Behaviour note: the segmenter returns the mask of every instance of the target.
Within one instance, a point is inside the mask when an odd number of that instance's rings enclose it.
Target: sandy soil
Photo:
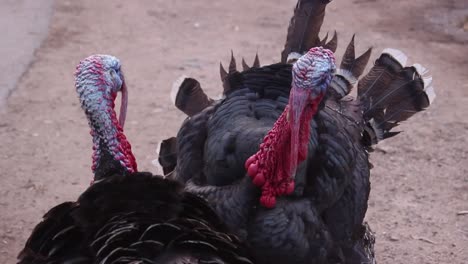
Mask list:
[[[66,200],[73,200],[88,186],[90,179],[91,143],[85,118],[79,107],[73,86],[74,67],[80,59],[93,53],[106,53],[118,56],[122,62],[130,90],[130,102],[126,132],[133,145],[140,169],[155,171],[152,165],[157,141],[174,134],[184,117],[174,108],[168,98],[172,82],[183,73],[198,77],[211,95],[219,93],[218,61],[228,61],[231,49],[251,62],[257,49],[263,64],[277,62],[284,41],[286,29],[295,0],[260,0],[216,1],[151,0],[129,1],[62,0],[55,3],[49,34],[36,53],[36,58],[21,79],[16,90],[9,99],[7,113],[0,116],[0,263],[12,263],[33,227],[50,207]],[[413,62],[420,62],[432,70],[438,97],[433,107],[402,126],[405,132],[381,145],[371,159],[374,164],[370,205],[367,218],[377,235],[377,254],[379,263],[468,263],[468,215],[459,213],[468,210],[468,121],[466,115],[468,108],[468,33],[462,29],[468,15],[468,3],[463,0],[444,1],[428,0],[398,1],[370,0],[336,1],[329,5],[324,30],[338,30],[340,38],[339,55],[353,33],[357,33],[357,50],[363,51],[370,46],[374,47],[374,60],[383,48],[392,47],[404,50]]]
[[[0,0],[0,31],[2,35],[0,43],[0,58],[2,58],[0,62],[0,111],[5,110],[4,105],[7,97],[15,87],[17,81],[27,68],[34,57],[34,51],[36,50],[47,35],[49,21],[52,11],[53,0],[43,0],[39,1],[35,0]]]

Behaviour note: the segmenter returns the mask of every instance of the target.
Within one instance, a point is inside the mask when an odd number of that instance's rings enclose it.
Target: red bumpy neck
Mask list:
[[[108,120],[111,122],[104,122],[97,124],[91,124],[91,134],[93,137],[93,154],[92,158],[93,160],[92,171],[95,172],[101,161],[102,150],[107,149],[112,156],[112,158],[120,163],[128,173],[132,173],[137,172],[137,164],[129,142],[126,137],[120,124],[114,109],[115,103],[114,104],[115,96],[113,94],[112,98],[105,98],[110,100],[105,110],[101,111],[103,117],[99,120]],[[93,180],[91,184],[95,181]]]
[[[276,205],[276,197],[291,194],[294,190],[295,186],[292,172],[296,170],[290,166],[297,166],[301,162],[305,160],[307,156],[308,143],[310,138],[310,122],[317,111],[318,104],[321,100],[321,97],[308,105],[302,114],[300,120],[299,143],[297,156],[297,164],[292,164],[291,159],[291,126],[288,116],[290,109],[290,105],[287,105],[284,111],[264,138],[257,153],[252,156],[246,161],[245,166],[248,174],[252,179],[254,184],[262,189],[262,194],[259,202],[265,207],[272,208]]]

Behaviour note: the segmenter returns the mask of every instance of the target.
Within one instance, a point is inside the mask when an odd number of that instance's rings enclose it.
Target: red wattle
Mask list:
[[[258,169],[258,164],[259,163],[255,162],[251,164],[250,165],[248,168],[247,172],[250,177],[255,177],[257,175]]]
[[[249,167],[254,161],[258,160],[257,159],[256,155],[254,155],[250,157],[246,160],[245,164],[245,168],[247,171]]]
[[[258,187],[260,187],[264,185],[266,181],[265,177],[264,177],[263,173],[259,172],[261,173],[256,174],[256,175],[253,179],[253,183]]]
[[[270,194],[262,194],[261,199],[260,197],[260,202],[263,206],[267,208],[271,208],[275,207],[276,203],[276,197]]]
[[[260,204],[267,208],[274,208],[278,196],[289,195],[293,193],[295,188],[294,177],[291,173],[294,168],[290,166],[296,166],[307,158],[308,144],[310,133],[310,122],[317,110],[321,95],[317,100],[308,105],[300,117],[300,121],[299,142],[291,142],[291,123],[287,116],[290,110],[290,106],[288,105],[273,126],[273,127],[265,136],[263,141],[260,145],[258,152],[247,159],[245,165],[248,174],[252,179],[253,184],[262,189],[262,195],[260,198]],[[291,162],[291,144],[299,144],[296,163]]]

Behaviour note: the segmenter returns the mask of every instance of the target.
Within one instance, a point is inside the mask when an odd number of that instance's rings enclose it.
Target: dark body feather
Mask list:
[[[363,222],[370,190],[370,173],[369,152],[374,144],[399,133],[392,131],[400,122],[427,108],[435,96],[430,81],[430,77],[423,77],[425,69],[421,66],[403,66],[404,53],[394,50],[384,51],[369,72],[359,81],[357,99],[348,95],[361,74],[369,57],[370,50],[355,59],[353,38],[343,58],[342,68],[336,73],[316,114],[310,123],[311,128],[307,159],[299,165],[295,178],[295,190],[292,196],[281,198],[274,209],[266,209],[258,204],[260,192],[246,175],[244,164],[246,159],[256,152],[265,135],[271,128],[287,105],[291,84],[291,65],[281,63],[247,69],[242,72],[233,69],[223,77],[224,99],[217,101],[186,119],[172,144],[161,150],[177,149],[164,153],[178,161],[170,166],[176,170],[171,176],[186,183],[187,190],[205,197],[229,227],[254,248],[256,258],[263,263],[324,263],[350,263],[373,262],[373,235],[368,226]]]
[[[175,105],[189,116],[182,125],[175,140],[161,149],[166,161],[177,160],[160,164],[168,171],[175,169],[170,176],[185,183],[188,191],[205,197],[227,225],[252,246],[257,260],[262,263],[374,263],[374,237],[368,225],[363,222],[370,190],[370,172],[369,153],[378,142],[399,134],[392,130],[400,123],[428,107],[435,96],[427,71],[420,65],[406,66],[406,55],[397,50],[384,50],[368,73],[361,78],[371,54],[371,48],[359,56],[355,56],[354,35],[348,46],[317,113],[310,123],[310,136],[307,159],[298,166],[295,177],[295,189],[292,195],[280,198],[273,209],[266,209],[259,204],[260,189],[254,186],[244,167],[245,161],[259,149],[259,145],[287,105],[292,81],[291,64],[312,47],[320,45],[335,52],[338,42],[336,32],[328,43],[326,36],[322,41],[318,36],[324,17],[327,0],[298,0],[289,27],[284,49],[281,54],[281,63],[259,67],[258,60],[251,68],[244,62],[242,72],[237,71],[233,55],[227,72],[221,65],[220,73],[225,97],[220,100],[206,100],[199,83],[191,81],[193,87],[179,87],[184,90],[197,92],[197,96],[191,96],[189,92],[177,94]],[[350,91],[357,86],[357,98],[350,97]]]
[[[208,206],[204,200],[192,194],[183,191],[183,187],[180,183],[147,173],[135,173],[127,176],[116,175],[95,183],[84,192],[76,202],[67,202],[54,207],[44,216],[44,220],[36,226],[19,256],[19,263],[129,263],[133,261],[137,263],[250,263],[247,250],[235,236],[227,234],[225,226]]]
[[[205,196],[223,219],[255,248],[255,254],[265,263],[306,263],[314,259],[318,263],[324,263],[331,258],[341,258],[343,250],[353,247],[355,242],[350,238],[356,231],[361,229],[367,206],[367,201],[370,189],[368,156],[364,146],[357,139],[362,131],[362,122],[336,112],[328,103],[335,106],[347,107],[348,106],[330,95],[321,105],[321,109],[311,123],[311,134],[308,159],[301,164],[296,175],[296,190],[292,197],[283,198],[273,210],[264,209],[257,204],[259,192],[245,175],[244,161],[256,152],[265,135],[282,112],[288,102],[291,80],[291,64],[275,64],[258,68],[252,68],[241,73],[237,72],[229,74],[225,82],[230,88],[226,98],[185,121],[177,136],[178,156],[176,171],[177,178],[188,182],[188,190]]]

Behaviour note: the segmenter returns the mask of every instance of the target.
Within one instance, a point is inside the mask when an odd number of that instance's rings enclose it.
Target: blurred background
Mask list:
[[[220,94],[219,61],[228,64],[231,48],[239,63],[242,56],[250,65],[257,51],[262,65],[279,61],[295,0],[215,0],[140,0],[136,1],[110,0],[40,0],[0,0],[0,126],[0,263],[13,263],[32,228],[52,206],[67,200],[75,200],[91,181],[91,141],[85,116],[80,108],[74,89],[74,69],[80,59],[95,53],[111,54],[120,58],[129,89],[129,111],[127,116],[126,131],[139,164],[139,169],[157,172],[151,161],[156,158],[156,148],[160,140],[175,135],[185,116],[172,105],[169,95],[173,81],[184,74],[199,79],[206,91],[213,96]],[[376,0],[334,0],[328,7],[322,32],[337,30],[339,41],[337,55],[338,59],[355,32],[357,54],[372,46],[374,50],[371,60],[375,60],[385,47],[399,48],[407,54],[411,63],[418,62],[431,69],[438,98],[432,107],[402,126],[404,134],[380,145],[372,156],[372,188],[367,219],[376,235],[377,259],[379,263],[468,263],[468,0],[437,0],[394,1]]]

